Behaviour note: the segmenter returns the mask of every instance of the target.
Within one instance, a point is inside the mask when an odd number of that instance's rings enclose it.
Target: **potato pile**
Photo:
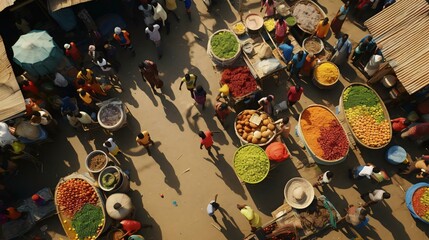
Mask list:
[[[259,112],[256,110],[245,110],[237,116],[235,127],[237,133],[242,140],[247,143],[259,144],[263,144],[267,143],[270,138],[274,135],[276,131],[274,123],[272,119],[267,114],[263,112]],[[262,120],[259,125],[255,124],[249,121],[253,114],[258,115]]]

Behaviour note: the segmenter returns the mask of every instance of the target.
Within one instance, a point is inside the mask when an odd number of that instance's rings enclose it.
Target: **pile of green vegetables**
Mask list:
[[[95,206],[91,204],[85,204],[80,211],[75,214],[72,220],[72,225],[78,237],[78,239],[93,238],[97,237],[99,230],[103,225],[103,214],[102,210],[99,206]]]
[[[237,40],[237,39],[233,33],[225,31],[223,31],[215,34],[211,39],[211,48],[214,55],[219,58],[224,59],[229,59],[235,56],[235,55],[239,50],[239,44]]]
[[[236,152],[234,158],[234,169],[239,178],[243,181],[247,183],[257,183],[262,181],[267,175],[269,171],[270,167],[270,163],[268,158],[264,150],[260,147],[256,145],[250,144],[240,147]]]

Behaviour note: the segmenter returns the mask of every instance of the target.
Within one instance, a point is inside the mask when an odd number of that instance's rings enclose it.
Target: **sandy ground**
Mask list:
[[[232,157],[239,144],[232,127],[233,116],[229,120],[229,128],[225,130],[213,116],[212,104],[218,92],[220,73],[215,71],[206,52],[208,36],[215,31],[237,20],[237,10],[227,1],[221,1],[210,15],[203,4],[199,1],[192,7],[193,21],[189,22],[184,12],[183,2],[178,2],[181,22],[170,19],[172,30],[170,35],[163,35],[164,58],[156,61],[155,47],[150,41],[144,38],[142,25],[129,27],[138,55],[132,59],[127,52],[119,52],[123,60],[120,75],[124,91],[114,95],[126,102],[132,114],[126,127],[114,132],[113,137],[126,156],[117,158],[121,167],[130,171],[132,191],[129,193],[137,210],[136,217],[140,222],[153,224],[154,228],[141,231],[148,240],[175,239],[192,240],[196,239],[215,240],[224,239],[235,240],[242,239],[250,233],[250,225],[235,207],[238,202],[248,204],[260,213],[264,222],[271,220],[271,212],[284,203],[283,189],[286,182],[292,177],[301,176],[313,182],[320,173],[328,169],[336,174],[330,188],[323,188],[323,192],[344,215],[343,209],[350,203],[356,204],[361,201],[360,193],[381,187],[392,194],[392,198],[371,208],[369,227],[359,231],[365,239],[428,239],[428,226],[413,219],[406,207],[402,188],[406,190],[415,180],[404,179],[394,174],[395,169],[384,161],[384,150],[372,151],[359,147],[350,151],[347,161],[335,166],[319,166],[307,167],[308,156],[297,144],[298,138],[293,135],[286,144],[294,157],[271,172],[265,181],[256,185],[241,184],[232,167]],[[95,149],[102,149],[102,142],[109,137],[101,131],[77,132],[69,127],[66,122],[60,122],[62,128],[52,143],[44,145],[41,150],[41,158],[44,163],[44,173],[36,172],[31,164],[22,163],[22,169],[14,185],[27,195],[44,186],[54,188],[59,178],[74,172],[85,172],[84,161],[87,153]],[[311,82],[301,81],[305,90],[304,97],[296,106],[292,113],[298,113],[307,105],[313,103],[323,104],[334,110],[344,86],[351,82],[363,82],[361,73],[346,65],[342,70],[341,83],[329,90],[318,90]],[[385,168],[394,175],[391,183],[377,185],[369,181],[353,182],[348,179],[347,169],[365,162],[372,162]],[[188,71],[199,76],[198,82],[209,92],[208,108],[204,111],[197,109],[186,90],[179,91],[179,77]],[[148,85],[142,81],[136,65],[145,59],[155,59],[164,82],[163,94],[154,95]],[[196,131],[208,129],[222,131],[214,136],[215,143],[220,149],[214,159],[210,158],[205,150],[199,150],[199,138]],[[221,231],[212,226],[213,220],[207,216],[206,207],[215,194],[219,194],[218,201],[224,210],[223,214],[216,212],[221,226]],[[45,223],[49,228],[45,235],[47,239],[65,239],[64,233],[56,216],[38,224],[36,230]],[[152,147],[153,155],[149,157],[144,149],[135,145],[134,137],[141,130],[148,130],[156,144]],[[285,100],[285,88],[290,84],[283,74],[279,87],[268,80],[264,85],[265,93],[274,93],[278,101]],[[339,230],[325,231],[316,237],[323,239],[348,239],[354,236],[344,223]],[[367,33],[346,20],[342,31],[349,33],[354,44]],[[341,1],[319,0],[320,4],[331,20],[339,8]],[[424,152],[411,143],[395,138],[392,142],[407,146],[413,156],[419,156]],[[259,1],[245,2],[244,11],[258,12]],[[334,45],[335,38],[330,35],[329,42]],[[177,201],[178,206],[173,206],[172,201]],[[292,118],[292,127],[297,124]],[[195,39],[194,34],[201,38]],[[391,112],[392,116],[399,114]]]

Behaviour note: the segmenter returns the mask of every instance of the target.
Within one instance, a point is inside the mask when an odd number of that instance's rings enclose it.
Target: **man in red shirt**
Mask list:
[[[66,56],[67,56],[71,57],[74,62],[75,62],[79,67],[82,61],[81,54],[79,50],[74,42],[70,42],[70,44],[66,43],[65,45],[64,43],[65,52]]]
[[[201,149],[202,149],[203,145],[208,152],[210,156],[214,154],[211,152],[211,147],[212,147],[214,142],[212,137],[214,132],[212,132],[209,130],[204,132],[203,131],[199,131],[198,135],[201,137],[200,148]]]
[[[393,131],[396,132],[400,132],[406,128],[410,125],[410,121],[408,119],[401,117],[399,117],[391,120],[392,126]]]
[[[302,94],[304,90],[303,89],[300,85],[296,84],[298,85],[292,86],[290,87],[287,93],[288,101],[288,103],[289,107],[293,106],[295,103],[299,101]]]
[[[33,94],[36,96],[40,95],[39,94],[39,90],[37,86],[30,80],[25,80],[20,84],[22,84],[21,87],[23,91],[32,93]]]

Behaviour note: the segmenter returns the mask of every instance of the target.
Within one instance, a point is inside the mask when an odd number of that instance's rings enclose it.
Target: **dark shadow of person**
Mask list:
[[[238,179],[234,171],[230,165],[226,161],[223,154],[216,153],[218,154],[216,156],[210,154],[211,158],[207,158],[205,157],[204,159],[212,163],[213,163],[213,165],[217,167],[220,173],[219,175],[216,171],[216,176],[223,180],[228,187],[237,194],[241,196],[243,200],[247,200],[247,197],[244,190],[243,186]]]
[[[122,153],[123,154],[117,154],[115,157],[121,168],[122,169],[125,171],[127,171],[130,179],[130,181],[134,182],[137,186],[140,186],[141,185],[141,181],[139,177],[139,174],[133,163],[132,159],[128,156]]]
[[[157,162],[165,176],[164,180],[166,184],[172,188],[180,195],[182,194],[182,193],[180,189],[180,182],[177,176],[173,167],[162,152],[160,151],[159,146],[162,144],[159,142],[154,142],[153,146],[149,146],[150,149],[152,154],[152,158]]]
[[[166,95],[159,95],[160,99],[163,106],[163,110],[164,110],[166,117],[171,123],[173,123],[177,124],[179,129],[183,132],[184,130],[184,126],[183,128],[184,121],[182,116],[181,115],[181,114],[175,105],[169,100],[164,96]]]
[[[218,223],[221,228],[220,232],[224,235],[226,239],[242,239],[246,236],[240,231],[240,229],[234,219],[230,216],[226,210],[221,207],[218,209],[222,216],[222,221],[223,225],[219,223]]]

